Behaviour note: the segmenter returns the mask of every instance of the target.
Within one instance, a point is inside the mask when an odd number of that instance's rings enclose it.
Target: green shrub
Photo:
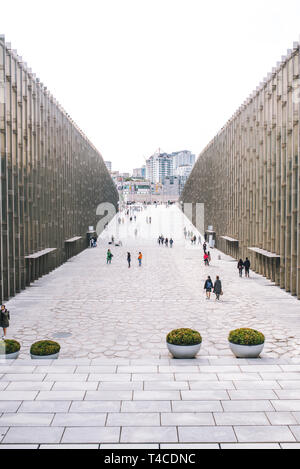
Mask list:
[[[19,342],[18,342],[14,340],[6,339],[2,341],[0,341],[0,353],[1,355],[5,355],[17,352],[19,351],[21,347]]]
[[[230,332],[228,339],[230,343],[241,345],[260,345],[264,343],[265,339],[264,335],[260,332],[252,329],[246,328],[240,328],[242,329],[237,329]]]
[[[200,333],[194,330],[186,328],[181,328],[183,329],[177,329],[172,331],[167,335],[166,339],[167,343],[175,345],[194,345],[201,344],[202,342],[202,338],[200,334]]]
[[[40,341],[35,343],[31,345],[30,352],[32,355],[41,356],[46,356],[58,353],[60,350],[60,345],[56,342],[48,340],[43,340],[45,341]]]

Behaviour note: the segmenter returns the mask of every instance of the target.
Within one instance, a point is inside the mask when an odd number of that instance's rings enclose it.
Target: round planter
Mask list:
[[[262,351],[264,347],[264,343],[259,345],[252,345],[254,346],[236,344],[229,342],[230,349],[237,358],[258,358]]]
[[[196,345],[186,346],[188,345],[176,345],[167,343],[167,347],[169,351],[173,356],[174,358],[183,359],[187,359],[194,358],[197,354],[199,351],[201,347],[201,343]]]
[[[38,356],[40,355],[34,355],[30,353],[31,359],[57,359],[59,355],[59,351],[58,353],[50,355]]]
[[[18,351],[13,353],[7,354],[0,354],[0,360],[13,359],[17,359],[19,355],[20,351]]]

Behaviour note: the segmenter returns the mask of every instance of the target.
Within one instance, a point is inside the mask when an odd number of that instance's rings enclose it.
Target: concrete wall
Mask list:
[[[274,281],[283,288],[300,298],[300,205],[299,184],[300,180],[299,157],[299,114],[300,92],[299,43],[295,45],[281,61],[208,145],[200,155],[180,199],[186,203],[205,203],[205,225],[213,225],[217,235],[217,245],[221,250],[238,258],[249,257],[255,270]],[[248,247],[260,248],[281,257],[277,259],[253,252]],[[221,238],[222,234],[237,239],[239,243],[231,243]]]
[[[0,302],[25,288],[29,283],[57,266],[86,247],[86,233],[90,225],[95,226],[99,219],[96,215],[96,207],[102,202],[111,202],[117,208],[118,194],[101,156],[78,127],[33,74],[5,41],[0,35],[0,153],[1,157],[0,178]],[[50,253],[30,259],[26,257],[49,248],[56,249]],[[83,237],[71,244],[65,241],[75,237]]]

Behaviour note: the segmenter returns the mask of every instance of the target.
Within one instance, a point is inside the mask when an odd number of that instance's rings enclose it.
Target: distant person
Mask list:
[[[110,250],[111,249],[108,249],[107,254],[107,264],[111,264],[111,262],[113,255]]]
[[[209,266],[209,258],[208,253],[204,253],[204,260],[205,266]]]
[[[207,256],[208,254],[208,260],[210,264],[211,261],[211,255],[209,251],[208,250]]]
[[[249,278],[249,273],[251,264],[248,258],[246,256],[246,259],[244,263],[245,271],[245,277]]]
[[[138,260],[139,262],[139,267],[141,267],[142,263],[142,257],[143,257],[141,252],[139,252]]]
[[[130,252],[127,252],[127,256],[128,268],[132,267],[131,266],[131,256]]]
[[[209,300],[211,295],[212,287],[213,289],[213,284],[210,276],[209,275],[204,285],[204,290],[206,290],[206,299],[208,299]]]
[[[174,239],[170,238],[170,248],[174,247],[173,246],[174,241],[172,240]]]
[[[137,237],[138,231],[136,228],[134,232],[135,236],[136,237]]]
[[[198,244],[201,244],[201,236],[199,234],[198,240]]]
[[[242,259],[241,258],[238,262],[237,267],[239,271],[239,276],[242,277],[243,272],[244,264]]]
[[[220,300],[220,296],[222,293],[222,285],[219,276],[216,276],[216,280],[214,284],[214,292],[216,296],[216,300]]]
[[[9,326],[10,314],[8,310],[6,309],[5,305],[3,305],[1,306],[0,315],[0,327],[3,328],[3,332],[2,339],[5,340],[6,338],[6,331]]]
[[[206,253],[207,245],[205,241],[203,244],[203,249],[204,253]]]
[[[165,241],[165,246],[168,247],[168,238],[166,238]]]

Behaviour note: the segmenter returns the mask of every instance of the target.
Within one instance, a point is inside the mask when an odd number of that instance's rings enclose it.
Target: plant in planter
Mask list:
[[[14,340],[6,339],[2,341],[0,341],[0,359],[14,359],[18,358],[20,349],[21,348],[20,343]]]
[[[231,331],[228,338],[230,347],[232,351],[237,358],[257,358],[263,350],[265,341],[265,336],[260,332],[252,329],[246,328],[242,328]]]
[[[201,348],[202,338],[199,332],[191,329],[185,328],[173,330],[169,333],[166,338],[167,347],[170,352],[174,358],[194,358]]]
[[[60,351],[60,345],[56,342],[48,340],[43,340],[45,341],[40,341],[35,343],[31,345],[30,352],[32,360],[33,359],[57,359]]]

